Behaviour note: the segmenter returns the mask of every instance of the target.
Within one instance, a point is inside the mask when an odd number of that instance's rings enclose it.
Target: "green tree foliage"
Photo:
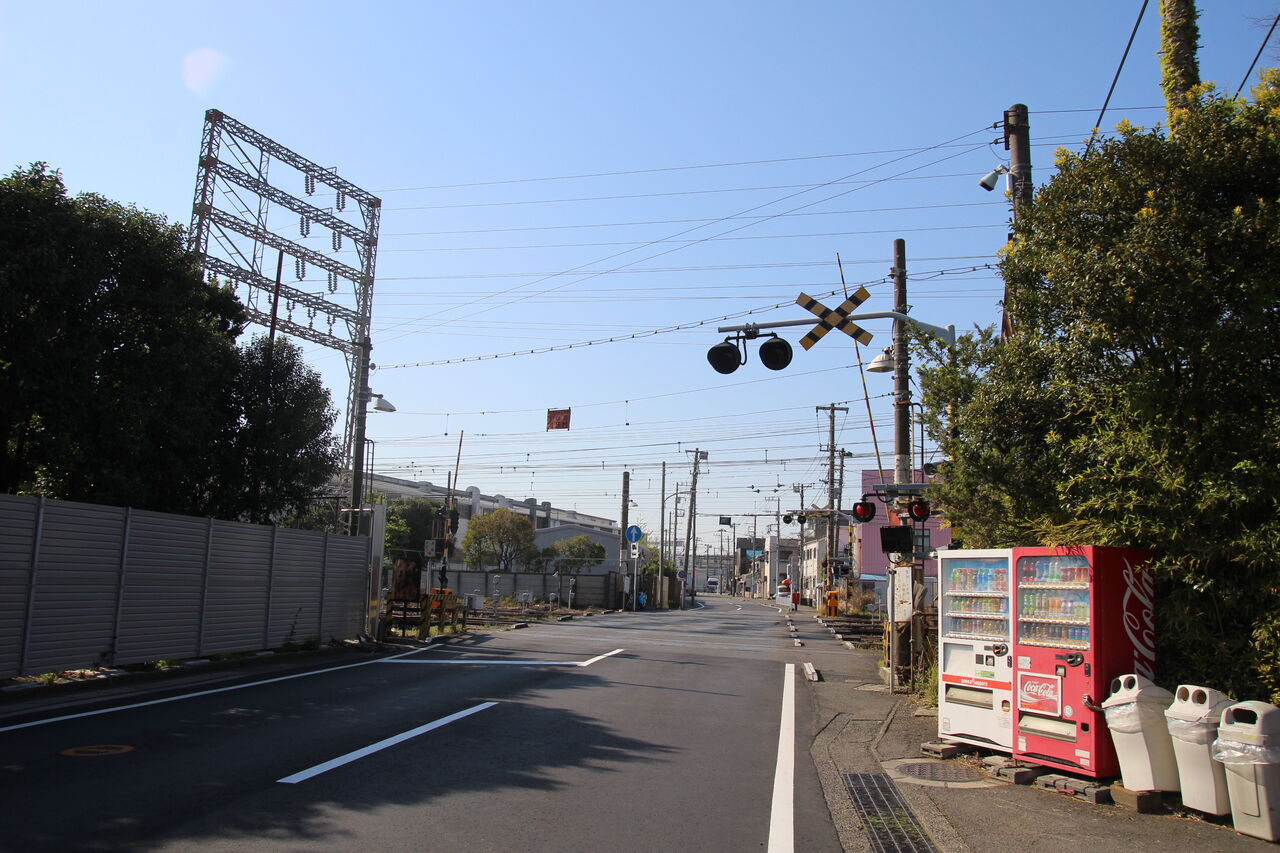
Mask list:
[[[946,508],[960,539],[970,547],[1021,544],[1113,544],[1146,547],[1155,554],[1161,666],[1170,680],[1213,684],[1243,697],[1280,699],[1280,381],[1280,88],[1280,75],[1270,72],[1249,104],[1201,90],[1172,135],[1123,126],[1086,160],[1060,151],[1057,174],[1018,223],[1018,239],[1001,264],[1019,334],[999,342],[988,332],[968,336],[953,362],[935,350],[935,365],[921,372],[930,427],[951,460],[936,496]]]
[[[499,509],[471,519],[461,545],[466,567],[473,570],[495,567],[501,571],[514,571],[517,566],[527,566],[537,560],[539,555],[534,543],[534,532],[529,519],[508,509]]]
[[[211,511],[216,515],[262,523],[300,512],[314,501],[340,466],[341,449],[332,431],[338,415],[318,372],[305,364],[301,349],[286,338],[277,338],[272,348],[268,337],[262,334],[237,350],[236,373],[229,389],[230,419],[224,441],[215,450],[222,462]]]
[[[233,336],[242,322],[242,310],[231,291],[206,283],[184,243],[181,230],[156,216],[91,195],[69,198],[59,174],[39,163],[0,179],[0,490],[181,512],[198,512],[209,498],[212,462],[205,450],[220,441],[225,425],[223,392],[237,367]]]
[[[426,540],[437,536],[436,527],[439,522],[438,515],[441,509],[441,504],[435,501],[413,498],[398,498],[388,502],[387,548],[406,551],[421,551]]]
[[[548,570],[574,572],[583,571],[602,563],[607,555],[607,551],[603,545],[595,542],[585,533],[555,542],[543,550],[541,555]]]
[[[156,216],[91,195],[69,198],[59,174],[37,164],[0,179],[0,490],[181,513],[260,521],[306,515],[317,493],[337,469],[339,452],[331,433],[336,415],[318,374],[304,364],[297,346],[280,339],[272,350],[263,336],[238,349],[235,342],[246,320],[232,290],[206,282],[180,228]]]

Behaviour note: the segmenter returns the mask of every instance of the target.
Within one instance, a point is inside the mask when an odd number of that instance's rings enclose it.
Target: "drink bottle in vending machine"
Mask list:
[[[1013,749],[1014,758],[1094,777],[1118,775],[1120,769],[1100,705],[1112,677],[1133,672],[1153,679],[1155,662],[1152,578],[1143,568],[1151,556],[1143,550],[1083,545],[1079,547],[1012,549],[1014,588],[1011,601],[1014,610],[1013,663],[1014,674]]]
[[[1012,750],[1012,705],[1010,629],[1010,591],[1011,549],[939,551],[939,738],[947,742],[961,742],[1008,752]]]

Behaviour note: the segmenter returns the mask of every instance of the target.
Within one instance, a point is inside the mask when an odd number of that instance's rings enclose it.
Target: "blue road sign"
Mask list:
[[[640,527],[636,525],[630,525],[627,529],[625,535],[627,541],[631,543],[636,543],[640,541],[642,537],[642,531]]]

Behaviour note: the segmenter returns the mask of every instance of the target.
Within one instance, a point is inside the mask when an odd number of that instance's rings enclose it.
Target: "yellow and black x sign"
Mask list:
[[[864,345],[868,345],[872,339],[872,335],[848,319],[848,315],[858,306],[868,298],[870,294],[864,287],[860,288],[833,311],[802,292],[795,302],[819,318],[817,325],[800,340],[801,346],[807,351],[832,329],[837,327]]]

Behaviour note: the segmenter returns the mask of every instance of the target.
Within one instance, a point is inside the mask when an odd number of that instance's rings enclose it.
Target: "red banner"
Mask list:
[[[570,419],[571,409],[548,409],[547,414],[547,431],[561,429],[568,430],[570,427]]]

